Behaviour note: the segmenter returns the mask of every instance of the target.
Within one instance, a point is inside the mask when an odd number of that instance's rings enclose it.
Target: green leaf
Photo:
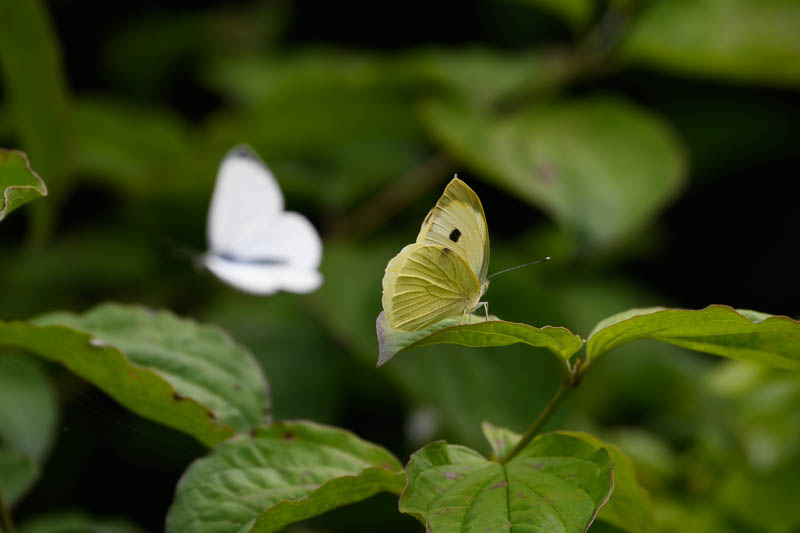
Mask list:
[[[136,414],[192,435],[204,444],[213,445],[233,435],[235,431],[244,431],[264,421],[267,408],[266,382],[252,356],[218,328],[182,319],[166,311],[152,312],[142,308],[105,303],[82,315],[56,313],[37,318],[36,325],[22,322],[0,322],[0,347],[20,349],[59,363],[95,385]]]
[[[39,477],[40,467],[54,441],[58,412],[58,402],[47,376],[39,367],[36,360],[20,354],[1,354],[0,359],[0,488],[7,504],[12,505],[28,490]]]
[[[632,62],[651,65],[671,72],[752,83],[797,86],[800,82],[800,19],[800,4],[794,0],[662,0],[647,3],[644,11],[636,20],[622,52]]]
[[[491,531],[495,532],[526,531],[562,531],[566,533],[584,533],[594,521],[598,511],[608,500],[613,490],[612,462],[605,448],[596,449],[581,439],[566,435],[550,433],[538,436],[519,454],[504,465],[486,459],[476,452],[466,447],[435,442],[414,453],[406,469],[408,484],[400,499],[400,512],[413,515],[425,523],[428,531],[435,533]]]
[[[7,103],[22,144],[28,154],[36,163],[36,167],[52,184],[68,174],[70,167],[70,153],[71,143],[67,89],[61,63],[57,39],[46,9],[42,0],[30,0],[24,2],[6,1],[0,2],[0,64]]]
[[[513,193],[546,211],[577,237],[594,245],[608,244],[641,228],[678,192],[686,177],[686,158],[679,142],[661,119],[623,100],[595,97],[578,101],[567,101],[521,109],[503,116],[495,116],[453,101],[432,101],[423,107],[423,119],[432,133],[446,149],[475,171],[485,175]],[[491,227],[492,213],[487,213]]]
[[[60,511],[37,516],[26,521],[19,529],[19,533],[142,533],[142,530],[122,519],[100,519],[89,515],[81,511]]]
[[[589,434],[581,432],[558,431],[557,434],[578,438],[589,444],[595,449],[607,449],[614,466],[613,472],[614,486],[613,493],[607,504],[603,506],[598,515],[598,520],[609,523],[621,530],[633,533],[643,533],[651,531],[654,519],[652,505],[649,495],[638,483],[632,461],[620,449]],[[485,421],[482,426],[485,435],[491,446],[496,457],[502,457],[519,442],[521,435],[505,428],[496,427]]]
[[[19,453],[4,447],[0,449],[0,488],[4,500],[9,507],[14,505],[38,479],[40,474],[40,467],[32,458],[25,454]]]
[[[483,316],[471,314],[464,318],[467,324],[461,325],[461,317],[451,317],[418,331],[408,332],[392,329],[385,317],[385,312],[380,312],[376,324],[379,347],[378,368],[400,352],[409,349],[438,344],[456,344],[469,347],[507,346],[518,343],[545,348],[555,355],[568,371],[567,361],[583,344],[582,339],[565,328],[548,326],[538,328],[526,324],[502,321],[492,318],[487,322]]]
[[[623,531],[631,533],[646,533],[653,530],[654,519],[652,502],[646,490],[639,485],[633,462],[623,451],[611,444],[606,443],[591,435],[583,432],[559,431],[559,434],[572,436],[581,439],[597,449],[603,448],[607,450],[614,465],[614,491],[609,501],[599,512],[598,520],[608,523]]]
[[[0,222],[11,212],[31,200],[47,195],[47,188],[44,182],[36,172],[32,169],[24,152],[13,150],[0,149]]]
[[[587,364],[615,348],[639,339],[652,339],[694,350],[746,361],[752,361],[789,369],[800,369],[800,322],[787,317],[766,315],[750,311],[738,311],[727,306],[712,305],[700,310],[666,309],[658,307],[628,310],[601,321],[590,335],[587,342]]]
[[[167,517],[167,533],[274,532],[287,525],[366,498],[383,491],[399,494],[405,485],[402,466],[389,452],[344,430],[304,421],[289,421],[255,429],[248,435],[240,435],[220,445],[208,456],[198,460],[187,470],[177,486],[176,495]]]

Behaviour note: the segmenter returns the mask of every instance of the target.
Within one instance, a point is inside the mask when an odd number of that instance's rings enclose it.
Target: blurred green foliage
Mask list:
[[[483,420],[521,431],[552,395],[561,370],[551,357],[534,357],[522,346],[476,350],[447,346],[409,352],[376,371],[375,317],[380,310],[380,282],[385,264],[415,234],[425,213],[454,171],[474,187],[484,202],[492,240],[492,272],[550,254],[550,264],[507,274],[494,281],[486,296],[495,315],[540,326],[561,324],[586,337],[597,321],[625,309],[658,305],[700,307],[713,302],[799,317],[796,275],[797,180],[796,130],[800,105],[800,4],[792,0],[633,0],[556,2],[539,0],[382,6],[322,6],[307,2],[208,2],[192,9],[133,3],[103,8],[84,2],[0,1],[0,146],[24,149],[52,192],[0,222],[0,319],[22,319],[57,309],[83,311],[103,299],[164,307],[223,327],[253,352],[271,383],[275,418],[308,418],[345,427],[405,458],[420,445],[439,437],[488,451],[479,426]],[[795,374],[734,365],[658,343],[627,345],[597,363],[549,427],[586,430],[616,444],[633,458],[638,476],[652,494],[659,532],[789,532],[799,528],[800,424],[796,418],[800,384]],[[52,447],[53,455],[38,483],[16,504],[15,515],[33,531],[51,531],[39,513],[79,507],[96,516],[121,515],[147,531],[160,530],[178,475],[199,452],[178,435],[144,426],[53,367],[28,369],[20,358],[1,355],[0,374],[43,403],[7,399],[10,388],[0,387],[0,461],[11,453],[32,463],[19,474],[27,487]],[[325,237],[323,289],[307,297],[282,294],[266,300],[236,293],[194,268],[190,257],[204,248],[205,211],[222,154],[239,141],[249,143],[272,168],[287,197],[287,207],[310,215]],[[396,513],[396,499],[377,498],[309,521],[311,531],[413,531],[414,521]],[[98,466],[114,460],[116,473],[74,476],[74,457],[90,457]],[[58,405],[42,378],[48,374],[64,410],[59,435],[53,431]],[[20,418],[34,421],[41,435],[4,429]],[[615,531],[600,522],[591,531]]]

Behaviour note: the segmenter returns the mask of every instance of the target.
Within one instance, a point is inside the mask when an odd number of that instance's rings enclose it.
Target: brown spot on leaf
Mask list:
[[[516,497],[519,498],[526,498],[529,496],[523,491],[521,491],[517,493]]]
[[[533,465],[532,466],[533,469],[538,470],[539,470],[545,466],[545,464],[544,462],[540,462]]]
[[[491,487],[490,486],[490,490],[496,489],[500,488],[505,487],[508,485],[506,481],[501,481]]]
[[[284,433],[283,438],[285,440],[290,440],[294,439],[295,435],[292,432],[288,431]]]
[[[462,478],[463,477],[462,475],[455,472],[451,472],[445,471],[444,473],[443,471],[443,475],[446,479],[453,480],[458,480]]]

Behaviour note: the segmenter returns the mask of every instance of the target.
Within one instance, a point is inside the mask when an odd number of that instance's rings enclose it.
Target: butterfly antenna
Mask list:
[[[519,265],[494,273],[488,276],[487,279],[489,279],[497,275],[518,269],[532,265],[544,262],[548,262],[551,258],[548,256],[538,260],[524,264]]]

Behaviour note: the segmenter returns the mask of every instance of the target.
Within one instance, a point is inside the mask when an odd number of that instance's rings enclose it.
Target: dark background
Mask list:
[[[598,73],[572,80],[547,97],[566,100],[611,93],[650,111],[671,128],[688,156],[688,172],[680,193],[646,223],[612,243],[586,247],[543,211],[446,148],[421,124],[399,134],[403,157],[388,143],[391,162],[364,160],[385,174],[377,180],[362,172],[353,191],[327,189],[325,172],[332,168],[323,133],[304,146],[301,135],[286,143],[250,138],[252,122],[279,139],[292,114],[273,122],[254,101],[239,101],[214,78],[214,65],[256,56],[291,66],[307,53],[324,89],[302,84],[285,90],[326,131],[328,116],[314,117],[314,110],[325,105],[326,86],[352,88],[325,68],[327,53],[368,59],[371,65],[392,65],[407,53],[434,48],[455,52],[478,48],[502,57],[556,47],[568,49],[586,34],[534,2],[141,2],[99,3],[74,0],[47,2],[61,50],[72,102],[110,101],[131,113],[107,116],[130,139],[107,137],[108,146],[134,144],[118,163],[82,157],[62,183],[42,173],[53,194],[52,229],[44,242],[31,245],[31,218],[19,211],[0,226],[0,319],[22,319],[55,309],[82,310],[107,299],[165,308],[225,327],[258,357],[270,378],[277,418],[308,418],[345,427],[394,451],[404,462],[414,449],[437,437],[483,449],[476,422],[488,418],[522,431],[558,383],[556,366],[520,347],[473,352],[464,348],[429,348],[374,370],[373,324],[380,307],[380,279],[384,264],[408,241],[454,171],[475,188],[484,203],[492,241],[492,271],[549,254],[553,262],[496,278],[487,294],[491,312],[510,320],[566,326],[585,337],[599,319],[631,307],[661,305],[701,308],[713,302],[798,318],[797,250],[800,95],[795,84],[676,72],[653,65],[619,62],[612,53]],[[760,531],[730,503],[706,498],[724,486],[730,472],[710,459],[707,435],[715,401],[738,402],[706,391],[707,380],[721,365],[718,359],[643,343],[603,362],[552,426],[594,431],[617,442],[639,462],[657,502],[705,502],[720,531]],[[148,531],[159,531],[181,472],[205,451],[193,439],[136,418],[62,369],[49,368],[62,409],[56,440],[40,481],[14,511],[19,523],[44,511],[79,507],[97,516],[122,516]],[[284,294],[265,299],[238,294],[193,267],[191,256],[204,249],[205,213],[218,161],[233,142],[249,142],[273,168],[292,209],[309,214],[326,242],[323,294],[305,297]],[[310,521],[314,531],[410,531],[416,522],[396,513],[396,499],[384,495]],[[395,182],[438,153],[449,156],[390,217],[371,221],[366,228],[341,225]],[[398,116],[416,117],[419,101],[434,93],[387,80],[352,89],[369,101],[372,90],[391,94],[373,104],[370,121],[381,124],[381,101],[393,105],[374,138],[391,137]],[[636,431],[679,458],[680,471],[665,477],[644,450],[630,436]],[[171,147],[134,122],[142,112],[180,132],[181,140]],[[415,441],[409,421],[428,415],[437,420],[434,431]],[[735,429],[723,427],[727,462],[736,463],[740,448]],[[26,148],[7,119],[0,130],[2,146]],[[132,168],[110,178],[102,169],[126,164]],[[306,169],[293,185],[292,164]],[[215,134],[215,123],[228,120],[228,131]],[[343,160],[356,167],[361,160],[349,152]],[[590,20],[601,20],[604,7],[597,7]]]

